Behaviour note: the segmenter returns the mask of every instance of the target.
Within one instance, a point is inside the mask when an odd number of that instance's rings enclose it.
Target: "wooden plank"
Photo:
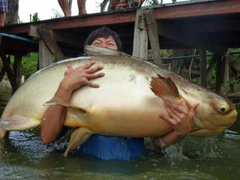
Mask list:
[[[158,34],[156,20],[154,18],[153,9],[151,8],[145,12],[145,21],[147,29],[149,39],[151,47],[154,60],[154,63],[158,65],[158,66],[162,66],[162,63],[160,53],[160,47],[158,38]]]
[[[7,59],[6,55],[3,48],[0,48],[0,54],[3,64],[3,68],[4,68],[6,72],[12,88],[12,91],[13,93],[17,90],[18,86],[14,77],[14,75],[11,68],[9,64],[9,59]]]
[[[183,61],[185,60],[181,59],[177,59],[179,60],[172,61],[170,62],[171,66],[170,64],[170,70],[178,74],[180,74],[182,66],[183,66]],[[172,56],[177,57],[177,56],[179,57],[184,56],[186,50],[184,49],[174,49],[172,52]]]
[[[200,67],[201,85],[205,87],[207,87],[207,83],[206,76],[207,72],[206,74],[207,70],[206,72],[206,49],[202,47],[201,46],[199,50],[200,58]]]
[[[41,69],[52,64],[53,63],[52,56],[53,56],[51,52],[46,45],[43,40],[40,39],[39,42],[39,69]]]
[[[5,66],[3,66],[0,72],[0,83],[2,81],[5,74],[6,73],[6,69],[3,67]]]
[[[61,60],[65,59],[65,57],[62,52],[60,48],[53,37],[52,38],[52,33],[51,29],[49,29],[47,25],[43,24],[42,24],[38,26],[38,31],[44,42],[49,49],[52,53],[53,54],[55,54],[57,58],[57,60]]]
[[[154,11],[155,19],[158,20],[177,19],[182,18],[201,17],[219,15],[229,15],[239,13],[240,5],[240,0],[215,0],[217,1],[196,2],[191,3],[191,2],[179,5],[159,6],[154,7]],[[68,29],[73,28],[97,26],[118,24],[127,23],[134,23],[135,21],[136,9],[126,9],[121,11],[100,13],[90,14],[79,16],[65,17],[63,18],[46,20],[39,22],[34,22],[34,24],[45,23],[46,21],[52,30],[61,29]],[[30,27],[30,23],[24,23],[22,24],[18,24],[18,26],[11,26],[0,28],[1,32],[15,33],[17,34],[29,32]],[[143,9],[147,9],[149,7],[142,7]]]
[[[155,17],[157,20],[160,19],[176,19],[180,18],[199,17],[209,16],[220,15],[225,15],[225,14],[229,15],[237,13],[239,13],[240,7],[240,1],[238,0],[217,0],[213,1],[203,2],[198,2],[186,4],[165,7],[163,8],[157,8],[155,12]]]
[[[222,83],[226,82],[228,80],[229,76],[229,70],[227,69],[228,67],[228,58],[229,52],[227,49],[226,54],[226,55],[222,57],[219,57],[219,60],[217,60],[217,64],[216,81],[216,86],[215,91],[220,93],[221,91],[221,87]]]
[[[211,73],[216,63],[219,58],[219,55],[214,54],[211,59],[211,61],[209,66],[207,70],[207,73],[206,78],[207,82],[209,82],[211,77]]]
[[[21,67],[22,60],[22,56],[16,55],[14,57],[14,65],[13,63],[14,70],[14,74],[16,81],[17,85],[19,86],[21,83],[21,78],[22,76],[21,71],[22,65]]]
[[[224,67],[225,63],[222,59],[222,56],[221,59],[217,61],[217,65],[216,68],[217,66],[216,79],[216,84],[215,91],[219,93],[220,93],[221,89],[221,86],[224,80],[224,74],[223,72],[225,68]]]
[[[226,52],[226,55],[223,57],[225,62],[225,66],[224,77],[224,82],[229,82],[230,78],[229,80],[229,71],[230,73],[229,66],[229,56],[230,52],[229,48]]]
[[[38,22],[30,23],[26,23],[0,28],[0,32],[4,32],[18,34],[26,36],[30,28],[31,24],[38,25],[41,23],[47,23],[53,31],[61,32],[69,32],[70,35],[75,33],[76,37],[80,37],[85,38],[87,32],[89,32],[94,28],[104,25],[108,26],[120,34],[125,32],[130,34],[123,38],[131,40],[125,41],[124,50],[128,52],[132,50],[132,26],[135,21],[136,17],[136,10],[130,9],[128,10],[114,12],[91,14],[80,16],[75,16],[67,18],[62,18],[54,19]],[[184,26],[186,29],[190,28],[191,30],[199,27],[193,23],[202,23],[207,21],[210,25],[212,21],[216,22],[223,22],[223,24],[215,23],[212,25],[220,25],[224,31],[230,29],[234,30],[235,28],[239,29],[239,25],[232,24],[231,26],[230,22],[225,25],[228,25],[224,27],[224,21],[234,19],[239,19],[240,5],[240,0],[221,0],[219,1],[205,2],[201,2],[177,5],[158,7],[154,7],[154,13],[155,19],[160,21],[164,20],[173,22],[174,21],[180,22],[179,26],[175,28],[181,28],[180,26]],[[161,41],[161,48],[185,48],[183,47],[192,48],[198,48],[198,46],[194,46],[190,47],[185,44],[174,41],[169,41],[169,39],[164,38],[160,37]],[[208,34],[208,38],[213,39],[213,42],[217,42],[217,40],[221,40],[220,44],[225,47],[232,47],[232,42],[228,43],[229,42],[225,43],[225,39],[221,39],[225,37],[226,33],[219,35],[221,36],[213,34]],[[231,38],[229,41],[239,36],[234,35],[230,31]],[[211,26],[209,29],[215,30],[216,28],[218,32],[218,27]],[[235,41],[234,46],[235,47],[239,46],[239,41]],[[85,40],[81,40],[78,44],[83,44]],[[188,22],[187,26],[185,26],[187,21]],[[209,47],[213,47],[210,44]],[[213,51],[210,52],[216,52],[215,50]],[[129,26],[131,29],[128,29]]]
[[[57,42],[64,43],[74,47],[81,48],[82,46],[80,42],[87,40],[85,36],[84,38],[75,34],[70,33],[66,33],[62,32],[52,31],[51,34],[52,38]],[[38,39],[41,38],[40,34],[39,34],[37,29],[38,27],[38,25],[31,25],[30,28],[28,35]]]
[[[26,23],[0,28],[1,33],[2,32],[12,33],[26,36],[29,30],[31,24],[38,25],[41,23],[47,23],[54,32],[68,32],[70,35],[75,33],[76,37],[82,36],[84,38],[86,37],[86,33],[91,31],[94,28],[104,25],[108,26],[120,34],[123,33],[129,33],[124,39],[130,39],[129,41],[125,41],[124,50],[128,52],[132,51],[132,27],[136,17],[136,10],[131,9],[129,10],[119,11],[115,12],[98,14],[87,14],[87,15],[65,18],[54,19],[38,22],[30,23]],[[223,22],[223,24],[215,23],[212,25],[220,25],[224,31],[230,29],[235,30],[235,25],[233,24],[227,23],[224,30],[224,20],[239,19],[240,0],[220,0],[220,1],[202,2],[177,5],[158,7],[154,7],[154,13],[155,19],[159,21],[178,22],[179,26],[173,28],[181,28],[182,25],[187,29],[191,24],[194,30],[198,28],[194,23],[201,23],[206,21],[210,24],[213,22]],[[239,37],[230,32],[228,33],[232,36],[226,44],[225,41],[225,33],[221,31],[222,34],[220,36],[213,33],[206,35],[215,42],[220,41],[221,46],[228,47],[232,47],[232,38],[234,42],[234,47],[239,46],[239,41],[235,41],[234,37]],[[174,41],[170,41],[169,38],[164,38],[160,35],[161,43],[161,48],[179,48],[190,47],[185,44]],[[209,29],[217,29],[218,32],[218,27],[211,26]],[[84,44],[83,39],[77,43]],[[191,46],[194,48],[198,48],[200,46]],[[240,25],[236,25],[238,30]],[[210,43],[208,47],[213,47]],[[217,52],[214,50],[209,50],[212,52]],[[186,22],[189,23],[186,27]],[[125,47],[128,47],[127,51]],[[209,41],[205,43],[208,44]],[[217,47],[214,43],[213,45]]]
[[[138,57],[145,59],[147,59],[148,42],[148,38],[145,24],[144,17],[144,11],[141,9],[139,9],[136,14],[136,18],[134,30],[133,48],[133,56]]]

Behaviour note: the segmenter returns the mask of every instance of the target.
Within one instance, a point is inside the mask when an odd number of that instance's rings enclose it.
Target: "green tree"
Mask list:
[[[38,13],[34,13],[32,17],[31,18],[31,22],[36,22],[41,20],[38,18]]]

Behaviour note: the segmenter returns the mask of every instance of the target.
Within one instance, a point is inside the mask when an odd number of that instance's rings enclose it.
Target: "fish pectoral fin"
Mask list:
[[[25,130],[36,127],[37,126],[40,124],[40,120],[35,119],[31,118],[23,117],[25,116],[16,115],[11,117],[6,117],[2,119],[1,125],[1,129],[9,131],[12,130]]]
[[[0,139],[4,139],[3,138],[8,136],[8,131],[4,130],[0,128]]]
[[[52,99],[48,101],[43,104],[44,106],[59,105],[66,107],[70,106],[68,105],[70,104],[66,103],[62,100],[58,98],[54,97]]]
[[[201,128],[199,129],[204,129],[205,127],[202,121],[201,120],[200,116],[196,113],[194,117],[193,116],[193,121],[196,127]]]
[[[77,108],[79,109],[68,107],[67,108],[68,112],[70,112],[72,114],[77,116],[79,120],[80,119],[85,119],[85,118],[88,114],[89,112],[86,111],[82,109]]]
[[[89,129],[85,128],[79,128],[77,129],[72,133],[69,144],[67,150],[63,153],[64,157],[68,157],[67,156],[73,149],[75,149],[85,142],[92,134],[92,133]]]
[[[44,106],[59,105],[67,108],[71,113],[75,114],[76,112],[80,113],[79,112],[83,114],[88,113],[90,113],[87,110],[76,106],[71,105],[63,101],[62,100],[55,97],[52,98],[52,99],[44,103]]]
[[[173,101],[177,99],[182,99],[182,98],[179,93],[178,89],[175,84],[170,78],[166,78],[160,75],[157,76],[159,77],[152,77],[151,79],[150,88],[156,96],[158,96],[165,100],[172,102]]]

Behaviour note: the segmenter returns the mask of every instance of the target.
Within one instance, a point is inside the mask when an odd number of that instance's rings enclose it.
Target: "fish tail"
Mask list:
[[[181,98],[179,93],[178,89],[175,84],[170,78],[166,78],[160,75],[157,76],[159,77],[152,77],[151,79],[150,88],[156,96],[158,96],[165,100],[172,101],[172,100],[177,98],[177,99]]]

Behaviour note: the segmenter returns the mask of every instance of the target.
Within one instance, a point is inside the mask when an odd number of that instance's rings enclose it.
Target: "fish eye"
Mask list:
[[[223,112],[227,111],[226,110],[226,106],[225,105],[221,105],[220,107],[220,111]]]

